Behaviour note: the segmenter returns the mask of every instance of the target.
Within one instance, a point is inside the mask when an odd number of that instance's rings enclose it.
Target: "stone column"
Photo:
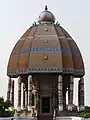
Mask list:
[[[18,80],[18,111],[21,111],[21,77],[19,77]]]
[[[63,111],[63,87],[62,80],[63,82],[62,78],[62,77],[63,76],[59,75],[58,80],[58,105],[59,111]]]
[[[25,109],[25,84],[23,82],[23,109]]]
[[[11,84],[12,82],[11,87],[12,88],[11,95],[11,102],[13,109],[14,107],[14,80],[12,80]]]
[[[36,107],[38,113],[38,90],[37,88],[36,97],[36,102],[37,100]]]
[[[52,87],[52,100],[53,112],[55,110],[56,106],[56,98],[55,100],[56,94],[56,92],[55,83]]]
[[[27,94],[27,90],[25,88],[25,106],[26,110],[28,106],[27,100],[28,96]]]
[[[32,105],[32,76],[28,76],[28,111],[31,111]]]
[[[11,101],[10,100],[10,98],[11,86],[11,78],[9,78],[8,81],[8,85],[7,96],[7,100]]]
[[[34,105],[36,110],[37,99],[36,96],[37,98],[36,91],[35,89],[34,92]]]
[[[72,75],[70,78],[70,84],[68,94],[68,98],[69,102],[68,100],[69,105],[68,106],[68,110],[71,111],[73,110],[73,91],[74,85],[73,87],[74,81],[74,77]]]
[[[66,110],[66,86],[63,82],[63,110]]]
[[[78,101],[79,111],[84,111],[85,110],[84,99],[84,78],[80,78],[78,86]]]
[[[36,112],[37,108],[37,89],[36,91],[34,84],[33,86],[32,94],[33,98],[33,104],[34,102],[33,106],[34,104],[33,109],[33,113],[37,114],[37,110]]]

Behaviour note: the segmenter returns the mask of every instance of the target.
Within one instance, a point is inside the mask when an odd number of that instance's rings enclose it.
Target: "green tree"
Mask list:
[[[10,101],[6,100],[5,102],[3,97],[0,97],[0,117],[5,117],[9,116],[7,117],[13,116],[14,112],[9,110],[9,109],[11,106],[11,105]]]

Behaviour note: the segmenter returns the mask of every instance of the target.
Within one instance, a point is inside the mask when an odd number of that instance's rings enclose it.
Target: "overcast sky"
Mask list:
[[[65,28],[68,33],[73,37],[77,44],[78,45],[83,57],[85,65],[85,69],[86,73],[85,78],[85,103],[86,105],[90,105],[90,52],[89,54],[90,50],[90,0],[1,0],[0,5],[0,49],[0,96],[2,96],[6,97],[7,87],[7,79],[8,81],[7,72],[7,65],[10,54],[15,44],[25,31],[31,26],[34,21],[37,21],[37,19],[41,11],[44,10],[44,6],[47,4],[50,11],[52,11],[56,18],[56,20],[60,22],[61,26]]]

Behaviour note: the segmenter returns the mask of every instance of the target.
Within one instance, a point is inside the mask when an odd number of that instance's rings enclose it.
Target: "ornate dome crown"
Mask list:
[[[48,10],[47,6],[45,6],[45,11],[44,11],[40,13],[38,22],[45,21],[50,21],[55,22],[55,18],[53,14],[49,11]]]

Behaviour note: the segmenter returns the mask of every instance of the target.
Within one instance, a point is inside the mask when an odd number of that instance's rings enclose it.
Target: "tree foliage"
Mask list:
[[[85,118],[90,118],[90,113],[86,112],[82,112],[81,114],[80,112],[80,117]]]
[[[80,117],[86,118],[90,118],[90,107],[86,106],[85,109],[85,111],[80,113]]]
[[[13,116],[13,111],[9,111],[11,110],[9,109],[11,106],[11,105],[10,101],[6,100],[5,102],[3,97],[0,97],[0,117],[9,117]]]

